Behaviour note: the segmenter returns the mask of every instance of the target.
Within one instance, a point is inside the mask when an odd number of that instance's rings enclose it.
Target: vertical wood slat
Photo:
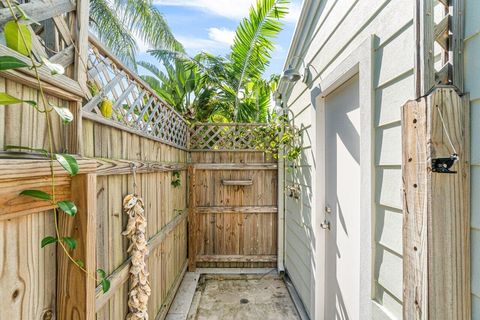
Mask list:
[[[450,87],[436,89],[431,95],[418,101],[410,101],[402,108],[403,158],[404,209],[403,247],[404,259],[403,271],[404,289],[403,299],[404,307],[404,319],[467,320],[471,318],[470,285],[470,242],[469,238],[470,222],[470,196],[469,192],[470,180],[469,157],[469,109],[468,96],[461,97]],[[453,174],[436,173],[431,171],[431,159],[449,157],[453,151],[441,123],[440,111],[445,121],[445,126],[460,159],[451,169],[459,173]]]
[[[188,169],[189,177],[189,190],[188,188],[189,195],[189,199],[188,203],[189,207],[188,226],[188,268],[189,272],[194,272],[196,269],[196,257],[197,253],[196,246],[196,232],[197,228],[196,209],[195,210],[196,202],[196,195],[195,188],[196,184],[195,177],[195,167],[191,164]]]
[[[72,192],[72,200],[76,204],[78,211],[75,217],[73,218],[59,211],[59,226],[62,236],[69,236],[77,240],[77,248],[70,252],[73,258],[82,260],[89,275],[81,270],[71,262],[61,248],[58,248],[57,263],[57,319],[62,320],[78,319],[79,320],[91,320],[95,319],[95,295],[96,243],[96,176],[95,174],[86,174],[73,177],[71,186]]]
[[[76,26],[75,35],[76,45],[77,49],[75,55],[75,78],[79,83],[85,94],[90,94],[86,83],[87,81],[87,66],[88,56],[89,34],[89,0],[77,0],[76,17]]]

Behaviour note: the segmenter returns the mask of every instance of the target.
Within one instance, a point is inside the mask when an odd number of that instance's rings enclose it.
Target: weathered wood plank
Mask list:
[[[256,163],[258,164],[252,163],[203,163],[199,164],[195,164],[195,168],[198,170],[277,170],[277,164],[271,163]]]
[[[240,263],[253,262],[277,262],[277,255],[198,255],[195,259],[199,262],[226,262],[231,263],[236,262]]]
[[[278,208],[275,206],[239,206],[233,207],[235,206],[224,206],[220,207],[216,206],[214,207],[198,206],[197,205],[196,210],[197,213],[255,213],[253,214],[262,213],[274,213],[278,211]]]
[[[189,272],[194,272],[196,268],[196,261],[195,259],[197,255],[196,245],[197,237],[197,224],[199,222],[196,216],[196,175],[195,177],[196,168],[193,166],[189,166],[188,174],[189,185],[188,189],[189,197],[188,204],[189,208],[188,229],[188,256],[189,260],[188,265]]]
[[[3,157],[12,157],[31,156],[27,154],[0,153],[0,180],[7,179],[24,178],[45,176],[50,174],[50,161],[46,160],[14,159],[6,159]],[[89,173],[95,171],[97,167],[97,162],[92,160],[87,160],[77,159],[79,166],[79,174]],[[64,176],[68,174],[59,163],[55,161],[53,167],[55,176]]]
[[[110,159],[95,159],[97,163],[97,167],[95,171],[98,175],[107,175],[132,174],[132,165],[134,165],[136,173],[162,172],[175,171],[179,171],[186,170],[187,166],[182,163],[167,163],[144,161],[139,161],[119,159],[118,160]]]
[[[404,266],[404,291],[403,298],[405,319],[471,319],[470,288],[470,216],[469,121],[469,105],[467,96],[460,97],[452,87],[436,88],[431,95],[418,101],[410,101],[402,108],[403,140],[404,221],[403,242]],[[460,159],[451,168],[458,173],[444,173],[432,172],[432,159],[447,158],[455,151]],[[446,135],[450,137],[452,145]]]
[[[57,276],[58,281],[57,290],[57,318],[66,320],[75,319],[80,319],[91,320],[95,319],[95,284],[96,266],[95,262],[96,246],[96,239],[94,231],[96,227],[96,176],[92,174],[75,176],[72,180],[72,199],[75,203],[78,210],[77,215],[73,218],[64,214],[59,214],[59,224],[62,236],[69,236],[77,240],[77,249],[69,251],[73,259],[81,259],[84,263],[86,272],[81,270],[71,262],[61,248],[58,248],[58,254],[57,259],[58,263]]]
[[[67,0],[38,0],[30,2],[21,4],[19,5],[25,13],[34,20],[39,22],[62,14],[68,13],[75,10],[75,1]],[[11,13],[8,8],[2,8],[0,11],[0,25],[4,26],[3,25],[7,22],[12,19]],[[30,24],[33,20],[28,20],[26,23]]]

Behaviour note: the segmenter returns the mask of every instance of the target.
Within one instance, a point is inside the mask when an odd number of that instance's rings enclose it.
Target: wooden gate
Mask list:
[[[225,151],[218,148],[218,144],[212,143],[207,150],[192,149],[189,171],[190,184],[189,199],[189,269],[193,270],[197,267],[276,267],[277,257],[277,161],[263,152],[253,149],[230,149]],[[220,125],[219,130],[226,131],[235,125]],[[240,147],[247,147],[248,136],[241,135],[245,139]],[[238,141],[238,135],[227,135],[229,138]]]

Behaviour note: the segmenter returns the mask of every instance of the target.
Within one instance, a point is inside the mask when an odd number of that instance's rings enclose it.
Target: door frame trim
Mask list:
[[[360,170],[361,174],[360,183],[360,222],[360,262],[361,270],[369,270],[369,272],[360,272],[359,313],[359,319],[371,319],[372,313],[373,283],[373,242],[374,200],[374,101],[373,93],[374,78],[374,34],[353,51],[318,84],[319,92],[315,100],[316,106],[315,119],[313,123],[316,141],[314,142],[316,163],[316,172],[313,187],[313,203],[317,203],[312,220],[316,235],[313,255],[314,255],[316,263],[312,280],[316,285],[312,287],[312,306],[314,306],[313,314],[315,319],[322,319],[326,316],[322,313],[325,309],[325,295],[324,278],[325,258],[323,253],[325,246],[325,231],[319,226],[323,222],[325,202],[325,138],[324,134],[325,120],[325,97],[358,73],[359,79],[359,100],[361,132],[360,137]]]

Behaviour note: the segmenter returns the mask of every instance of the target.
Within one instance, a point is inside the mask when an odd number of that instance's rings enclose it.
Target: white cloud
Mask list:
[[[256,0],[180,0],[155,0],[154,3],[160,6],[172,6],[196,8],[205,12],[226,18],[235,20],[239,20],[247,16],[249,11],[249,8],[256,3]],[[289,5],[290,11],[286,18],[286,21],[296,23],[300,13],[300,7],[299,3],[295,2]]]
[[[208,29],[208,34],[210,39],[217,42],[229,45],[233,45],[235,36],[235,31],[225,28],[217,28],[213,27]]]

